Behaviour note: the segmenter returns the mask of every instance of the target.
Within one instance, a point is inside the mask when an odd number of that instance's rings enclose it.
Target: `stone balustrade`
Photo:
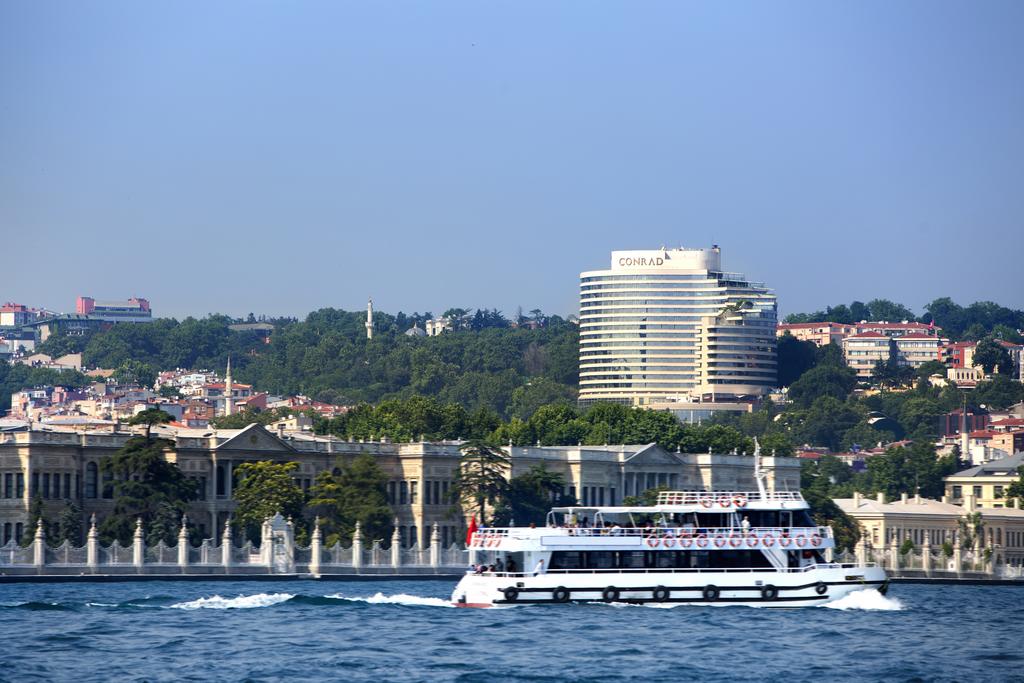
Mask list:
[[[235,542],[230,526],[226,525],[220,540],[206,539],[198,546],[190,544],[187,535],[187,520],[183,519],[176,545],[145,543],[141,522],[137,523],[131,544],[123,546],[116,541],[109,545],[101,545],[94,517],[84,546],[78,547],[66,541],[56,548],[48,545],[42,523],[38,525],[33,542],[24,547],[13,541],[0,548],[0,575],[177,575],[274,574],[297,575],[370,574],[454,574],[463,572],[468,561],[466,551],[458,545],[441,548],[437,526],[432,530],[430,547],[402,547],[395,536],[385,548],[380,541],[364,542],[361,528],[357,525],[351,546],[323,545],[319,522],[315,525],[309,547],[296,544],[291,522],[277,515],[263,524],[260,544]]]

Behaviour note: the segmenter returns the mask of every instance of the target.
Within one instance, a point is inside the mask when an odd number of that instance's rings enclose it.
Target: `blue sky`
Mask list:
[[[371,293],[380,309],[439,312],[451,306],[575,312],[579,271],[605,267],[612,249],[722,245],[724,265],[775,287],[783,313],[878,297],[895,298],[917,309],[938,295],[1024,307],[1018,275],[1024,236],[1024,2],[507,2],[503,3],[251,2],[0,2],[0,226],[4,251],[0,299],[69,310],[79,293],[101,298],[149,297],[157,315],[268,313],[298,315],[323,306],[359,309]]]

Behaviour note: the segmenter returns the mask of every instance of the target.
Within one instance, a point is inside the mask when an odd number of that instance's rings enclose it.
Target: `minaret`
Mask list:
[[[225,383],[225,402],[224,415],[229,417],[233,412],[233,383],[231,371],[231,359],[228,355]]]
[[[365,324],[367,336],[368,340],[372,339],[373,335],[373,307],[372,298],[368,299],[367,312],[367,319]]]

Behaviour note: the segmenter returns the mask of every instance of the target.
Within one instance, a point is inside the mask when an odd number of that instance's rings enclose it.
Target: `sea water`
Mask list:
[[[535,681],[603,682],[750,681],[1024,681],[1024,653],[1019,630],[1024,620],[1024,586],[895,585],[886,597],[873,590],[855,593],[824,607],[781,609],[687,606],[662,607],[615,604],[524,606],[489,610],[452,608],[448,600],[454,581],[301,582],[139,582],[96,584],[0,584],[0,635],[3,645],[2,681],[445,681],[476,682]]]

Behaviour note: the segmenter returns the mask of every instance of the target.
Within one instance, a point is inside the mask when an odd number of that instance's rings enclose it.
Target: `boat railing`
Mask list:
[[[699,505],[706,508],[719,507],[742,507],[751,502],[803,502],[804,498],[799,491],[775,491],[762,493],[758,491],[698,491],[663,491],[659,493],[656,504],[660,506],[694,506]]]
[[[547,527],[538,529],[513,527],[478,529],[471,540],[470,547],[481,548],[501,548],[503,540],[535,540],[553,536],[587,538],[641,538],[647,546],[669,548],[676,547],[701,549],[711,547],[771,547],[777,544],[781,548],[817,547],[826,539],[834,539],[832,528],[827,526],[803,527],[680,527]]]
[[[646,574],[683,573],[687,574],[724,573],[804,573],[818,569],[862,569],[879,566],[873,562],[866,562],[861,564],[849,563],[814,563],[802,567],[782,568],[753,567],[745,568],[726,567],[716,568],[681,568],[675,567],[653,568],[619,568],[615,567],[601,568],[584,568],[548,569],[542,572],[514,572],[467,569],[465,574],[472,574],[497,577],[520,578],[534,577],[544,574],[603,574],[607,573]]]

